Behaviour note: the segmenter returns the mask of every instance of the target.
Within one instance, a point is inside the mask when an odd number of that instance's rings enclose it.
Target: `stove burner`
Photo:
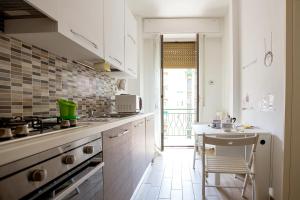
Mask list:
[[[19,138],[37,134],[39,134],[53,130],[58,130],[57,126],[61,125],[60,124],[60,118],[56,117],[47,117],[27,116],[23,117],[19,116],[12,118],[0,118],[0,141],[4,141]],[[9,132],[13,133],[15,134],[6,134]]]
[[[10,128],[0,128],[0,139],[1,141],[6,140],[8,140],[12,138],[13,137],[12,132]]]
[[[42,133],[44,130],[53,128],[55,126],[59,124],[60,124],[60,118],[56,117],[36,117],[32,116],[30,117],[24,117],[24,119],[30,127],[34,130],[38,130]]]

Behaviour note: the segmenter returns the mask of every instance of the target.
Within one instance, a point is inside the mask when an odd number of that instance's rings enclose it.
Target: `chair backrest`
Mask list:
[[[203,138],[203,143],[204,145],[207,144],[221,146],[242,146],[255,145],[255,147],[258,140],[258,136],[256,133],[254,136],[250,136],[238,137],[238,138],[231,135],[228,135],[228,137],[214,137],[206,136],[204,133]]]

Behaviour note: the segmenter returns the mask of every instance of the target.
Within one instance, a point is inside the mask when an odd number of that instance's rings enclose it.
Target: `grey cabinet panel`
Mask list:
[[[133,170],[134,174],[133,175],[133,183],[134,189],[138,184],[139,182],[142,177],[147,166],[145,154],[146,154],[145,141],[145,119],[143,119],[132,123],[132,128],[133,132],[132,137],[132,156]]]
[[[103,132],[103,159],[105,163],[104,170],[104,196],[105,200],[129,200],[142,177],[148,165],[152,161],[154,154],[154,117],[149,117],[115,128]]]
[[[120,199],[129,200],[133,191],[132,178],[131,153],[131,139],[132,135],[131,124],[128,124],[103,132],[103,159],[105,164],[104,169],[104,196],[105,200],[113,200]]]
[[[154,131],[155,129],[155,125],[154,116],[151,116],[146,118],[146,161],[147,163],[152,162],[153,157],[154,159],[155,147],[155,135]]]

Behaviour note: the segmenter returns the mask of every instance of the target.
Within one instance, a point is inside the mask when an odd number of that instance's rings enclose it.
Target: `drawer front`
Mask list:
[[[110,149],[114,147],[119,145],[128,139],[129,135],[131,135],[131,128],[130,124],[128,124],[108,130],[103,132],[103,150]]]
[[[103,132],[103,159],[105,164],[104,169],[104,196],[106,200],[125,199],[123,200],[130,199],[126,197],[132,193],[132,185],[130,180],[132,176],[131,169],[131,139],[132,133],[131,128],[131,124],[128,124]]]
[[[146,147],[145,142],[146,142],[145,133],[145,119],[143,119],[133,123],[132,128],[133,132],[132,135],[132,161],[134,174],[133,175],[133,186],[136,187],[142,177],[147,165],[146,164],[146,159],[145,155],[146,151]]]
[[[146,162],[148,163],[152,162],[153,157],[154,159],[155,149],[155,138],[154,129],[155,131],[154,124],[154,116],[149,116],[151,117],[146,118]]]

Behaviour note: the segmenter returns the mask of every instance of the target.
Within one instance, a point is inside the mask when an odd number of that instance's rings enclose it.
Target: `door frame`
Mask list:
[[[200,38],[199,37],[199,33],[197,33],[196,36],[196,43],[197,55],[196,60],[197,58],[196,62],[197,66],[197,86],[196,97],[197,95],[196,104],[196,121],[199,122],[200,108],[199,102],[200,100],[200,51],[199,42]]]
[[[164,112],[163,114],[164,108],[164,91],[163,87],[164,83],[163,75],[164,71],[163,66],[163,43],[164,39],[163,35],[160,35],[160,62],[161,66],[160,75],[160,85],[161,91],[160,89],[161,95],[160,94],[161,100],[161,118],[161,151],[164,151]]]
[[[160,75],[160,82],[161,96],[160,94],[161,102],[161,112],[161,151],[164,151],[164,106],[164,92],[163,88],[164,82],[163,74],[164,76],[163,57],[164,37],[162,33],[160,36],[160,62],[161,66]],[[199,122],[199,111],[200,107],[199,103],[200,93],[200,87],[199,83],[200,77],[199,79],[200,74],[200,70],[199,67],[200,63],[199,60],[200,56],[199,47],[199,33],[196,33],[196,49],[198,53],[197,52],[196,60],[197,80],[196,78],[197,83],[196,90],[196,98],[197,96],[196,103],[196,122]]]
[[[300,138],[298,133],[299,131],[299,118],[300,108],[299,103],[300,93],[299,91],[300,87],[300,83],[299,78],[300,74],[299,65],[300,61],[299,56],[300,42],[300,38],[299,34],[300,30],[298,25],[300,20],[299,9],[300,11],[300,2],[297,0],[287,0],[286,3],[286,79],[285,114],[284,154],[283,172],[282,195],[280,198],[288,200],[294,199],[300,196],[300,192],[297,187],[299,185],[300,181],[298,174],[300,163],[298,158],[299,146]]]

